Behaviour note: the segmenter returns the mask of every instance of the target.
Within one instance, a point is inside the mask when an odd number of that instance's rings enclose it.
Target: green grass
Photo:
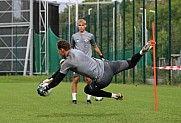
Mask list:
[[[35,76],[31,77],[15,76],[0,76],[0,123],[86,123],[84,122],[91,123],[181,123],[181,87],[177,86],[159,86],[157,87],[159,107],[158,112],[155,112],[153,94],[153,86],[149,85],[140,85],[136,86],[134,85],[112,84],[108,87],[105,90],[117,93],[118,92],[122,92],[124,95],[124,101],[118,101],[113,99],[105,98],[100,102],[94,101],[92,96],[93,105],[86,105],[86,98],[83,89],[86,83],[79,83],[78,94],[77,96],[78,100],[78,104],[74,106],[71,102],[71,83],[62,82],[60,85],[54,88],[50,96],[46,97],[40,97],[36,91],[38,83],[42,80],[46,78],[46,76]]]

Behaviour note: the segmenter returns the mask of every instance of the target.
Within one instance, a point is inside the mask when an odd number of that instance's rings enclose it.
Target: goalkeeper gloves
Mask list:
[[[38,87],[37,91],[40,96],[46,96],[48,92],[48,90],[51,88],[49,88],[47,83],[45,83],[41,82],[38,86]]]
[[[47,83],[50,84],[53,80],[53,78],[48,78],[47,80],[46,78],[43,82],[43,83]]]

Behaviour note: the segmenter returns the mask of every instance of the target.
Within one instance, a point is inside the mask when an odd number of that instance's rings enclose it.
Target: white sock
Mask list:
[[[142,54],[143,56],[142,50],[139,52],[141,56]]]
[[[91,95],[87,94],[87,100],[90,100],[91,99]]]
[[[116,96],[117,94],[112,93],[111,99],[112,98],[118,98]]]
[[[76,93],[72,93],[72,100],[76,100]]]

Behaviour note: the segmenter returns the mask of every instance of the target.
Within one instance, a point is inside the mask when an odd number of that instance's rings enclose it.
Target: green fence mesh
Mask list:
[[[49,29],[48,32],[48,40],[47,45],[48,45],[46,49],[45,48],[45,42],[43,42],[43,40],[44,34],[35,34],[34,37],[34,42],[35,46],[34,44],[35,50],[35,71],[36,73],[40,73],[45,72],[45,68],[46,64],[45,65],[45,60],[49,61],[49,65],[47,65],[49,72],[55,72],[59,66],[59,62],[61,58],[58,53],[56,47],[56,42],[61,38],[59,38],[53,33],[51,29]],[[45,53],[44,55],[45,51],[48,58],[46,59],[44,59]]]

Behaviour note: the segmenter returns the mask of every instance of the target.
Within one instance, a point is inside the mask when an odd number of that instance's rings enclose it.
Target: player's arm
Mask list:
[[[60,70],[61,69],[57,70],[57,72],[50,77],[50,78],[48,79],[52,81],[49,83],[47,84],[49,85],[47,85],[45,90],[48,90],[57,86],[63,79],[66,75],[67,74],[60,73]],[[44,81],[45,81],[45,80],[44,79]]]
[[[71,46],[74,50],[75,45],[75,41],[72,35],[71,40]]]
[[[61,69],[59,69],[54,73],[56,74],[54,74],[50,77],[47,79],[43,80],[43,83],[47,83],[50,84],[53,80],[55,77],[55,75],[56,77],[60,70]],[[62,58],[62,61],[61,59],[59,64],[61,64],[59,65],[64,64],[62,63],[66,60]]]
[[[98,55],[99,55],[102,60],[106,60],[105,59],[103,55],[100,50],[95,41],[95,38],[93,34],[91,37],[91,41],[90,42],[93,47],[93,48]]]
[[[65,62],[62,63],[61,67],[56,73],[52,75],[53,80],[52,81],[48,86],[49,88],[53,88],[59,84],[63,79],[66,75],[72,66],[71,67],[71,63],[70,65],[68,60],[67,63],[65,59]]]
[[[52,76],[47,79],[43,80],[43,83],[48,83],[49,84],[57,77],[60,72],[60,69],[58,69]]]
[[[51,83],[47,84],[48,83],[43,84],[45,83],[39,83],[37,91],[40,96],[45,96],[50,92],[47,90],[51,90],[51,88],[53,88],[57,86],[63,79],[66,75],[67,74],[60,73],[59,69],[55,74],[52,75],[51,80],[52,78]]]
[[[55,72],[57,73],[52,76],[53,80],[48,86],[48,89],[56,87],[64,78],[66,75],[67,74],[60,73],[60,71],[57,72]]]
[[[48,79],[52,81],[48,83],[39,83],[38,88],[37,90],[39,95],[41,96],[45,96],[46,94],[46,92],[47,94],[49,89],[50,91],[52,87],[53,88],[57,86],[64,78],[69,70],[69,69],[71,66],[65,62],[61,65],[61,68],[56,71],[55,74],[54,74]]]
[[[53,80],[60,70],[59,68],[55,73],[56,74],[54,74],[50,77],[47,79],[43,80],[43,83],[47,83],[50,84]]]
[[[105,58],[101,52],[97,45],[94,45],[93,47],[96,52],[100,57],[102,60],[105,60]]]

